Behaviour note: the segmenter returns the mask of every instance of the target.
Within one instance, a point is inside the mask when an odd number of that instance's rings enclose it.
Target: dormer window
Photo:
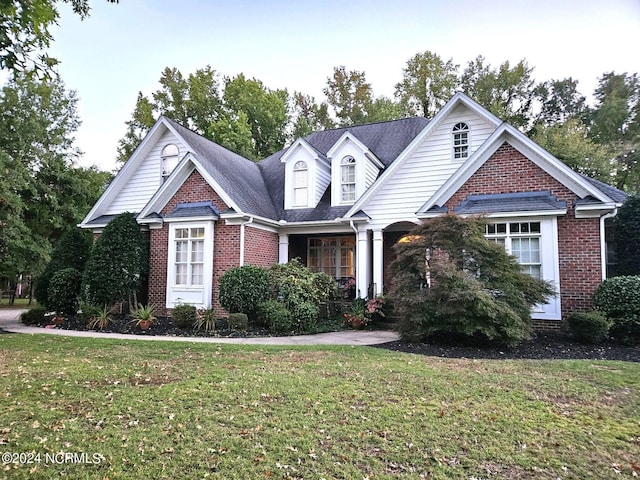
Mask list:
[[[307,164],[303,161],[299,161],[295,163],[293,170],[293,207],[308,207],[308,171]]]
[[[176,166],[178,162],[179,156],[179,148],[174,144],[167,144],[162,150],[161,154],[162,174],[162,178],[168,177]]]
[[[455,124],[452,130],[453,142],[453,159],[463,159],[469,157],[469,126],[465,123],[462,122]]]
[[[342,159],[340,167],[341,171],[341,203],[350,203],[355,202],[356,192],[356,160],[351,156],[347,156]]]

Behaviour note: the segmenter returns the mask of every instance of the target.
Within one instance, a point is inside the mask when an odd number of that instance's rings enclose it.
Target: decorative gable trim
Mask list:
[[[350,141],[354,143],[363,153],[363,155],[377,167],[384,170],[385,166],[373,153],[369,148],[350,132],[347,131],[337,140],[327,153],[327,159],[332,160],[336,152],[341,148],[343,144]]]
[[[437,114],[433,118],[427,125],[413,140],[388,168],[384,170],[376,182],[357,200],[349,211],[345,216],[347,218],[351,216],[361,209],[369,199],[375,195],[387,181],[389,178],[393,177],[406,161],[416,150],[419,146],[423,144],[426,138],[437,129],[443,120],[459,105],[463,105],[489,123],[497,127],[504,122],[473,100],[461,92],[457,92]]]
[[[284,191],[284,210],[297,209],[316,208],[330,180],[330,165],[326,157],[304,140],[300,138],[293,143],[281,158],[280,162],[285,164]],[[304,186],[296,185],[296,166],[299,162],[304,162],[305,182]],[[298,194],[300,198],[296,198],[296,187],[298,187]],[[307,192],[300,197],[300,191]]]
[[[442,186],[417,212],[417,216],[431,216],[430,210],[434,207],[442,207],[464,184],[498,149],[505,142],[510,144],[540,168],[581,198],[592,196],[601,204],[606,204],[615,207],[615,203],[602,192],[598,190],[589,182],[516,129],[508,124],[502,124],[487,140]]]

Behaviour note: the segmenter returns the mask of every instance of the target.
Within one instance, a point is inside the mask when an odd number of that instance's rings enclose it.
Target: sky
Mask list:
[[[394,96],[394,85],[401,80],[403,67],[413,55],[429,50],[463,67],[480,54],[494,67],[507,60],[513,64],[526,59],[537,81],[574,77],[582,94],[590,97],[600,76],[606,72],[640,72],[640,0],[455,0],[336,1],[232,0],[122,0],[115,5],[102,0],[90,0],[92,15],[82,22],[65,4],[61,4],[59,26],[52,30],[55,41],[48,53],[61,61],[58,71],[67,88],[78,92],[78,112],[83,123],[76,134],[76,144],[84,153],[79,165],[97,165],[101,170],[113,171],[118,140],[124,136],[139,91],[148,96],[160,87],[158,81],[165,67],[177,67],[185,76],[208,64],[223,76],[232,77],[240,73],[261,80],[268,88],[302,92],[323,100],[322,90],[336,65],[364,72],[376,95]]]

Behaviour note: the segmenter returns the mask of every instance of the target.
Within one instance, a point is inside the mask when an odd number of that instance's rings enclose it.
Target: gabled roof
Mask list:
[[[421,116],[403,119],[350,127],[345,127],[313,133],[304,137],[304,141],[324,157],[329,151],[347,132],[367,147],[383,165],[387,167],[392,164],[395,160],[427,125],[429,121]],[[285,168],[281,161],[282,156],[288,152],[289,147],[270,156],[258,163],[261,172],[272,203],[276,207],[278,219],[291,222],[298,221],[302,217],[315,220],[332,220],[338,217],[342,217],[350,207],[330,207],[330,184],[313,213],[304,211],[314,209],[298,209],[284,210],[284,188]],[[323,203],[328,199],[329,208]]]

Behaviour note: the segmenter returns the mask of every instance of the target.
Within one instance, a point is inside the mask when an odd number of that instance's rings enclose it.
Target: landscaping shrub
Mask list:
[[[196,320],[196,307],[191,305],[185,304],[179,304],[174,307],[171,311],[171,318],[174,325],[179,328],[184,329],[188,329],[193,327]]]
[[[390,298],[402,319],[399,324],[399,332],[404,339],[421,341],[431,336],[461,336],[469,338],[479,338],[507,346],[512,346],[531,337],[530,309],[533,305],[546,302],[548,297],[555,294],[550,284],[524,273],[514,257],[507,254],[503,247],[484,238],[485,220],[480,218],[463,218],[456,215],[445,215],[433,219],[411,232],[413,241],[395,245],[396,259],[392,265],[393,278]]]
[[[259,317],[264,325],[268,327],[271,332],[278,333],[282,333],[291,332],[294,328],[293,317],[291,313],[282,302],[275,300],[268,300],[260,305],[259,312]]]
[[[596,290],[593,297],[594,307],[613,322],[610,331],[612,337],[625,342],[634,343],[640,343],[640,276],[620,276],[605,280]]]
[[[601,342],[606,336],[612,324],[605,316],[597,312],[576,312],[569,315],[567,320],[571,332],[578,341],[589,344],[593,344]]]
[[[295,330],[299,332],[312,332],[316,330],[318,325],[319,311],[319,307],[315,304],[311,302],[301,302],[293,308],[292,312]]]
[[[35,283],[34,291],[34,295],[39,304],[47,307],[49,283],[52,277],[56,272],[68,268],[73,268],[82,273],[91,251],[93,240],[90,232],[77,228],[68,231],[63,235],[57,243],[52,253],[51,259]]]
[[[637,193],[628,197],[620,208],[614,220],[615,224],[615,235],[614,239],[617,262],[616,268],[618,272],[624,275],[640,275],[640,250],[637,245],[640,245],[640,194]]]
[[[220,304],[229,312],[243,312],[252,318],[252,321],[256,319],[259,305],[268,299],[270,290],[269,281],[269,277],[266,270],[252,265],[244,265],[246,266],[235,267],[228,270],[220,277],[219,296]]]
[[[110,305],[122,301],[127,301],[132,294],[139,288],[147,271],[148,261],[148,253],[147,244],[136,221],[133,213],[126,212],[119,215],[108,224],[96,242],[85,269],[83,280],[83,292],[84,300],[95,305]]]
[[[57,313],[75,314],[78,310],[79,300],[79,295],[82,279],[82,274],[76,268],[66,268],[54,273],[49,282],[47,293],[47,301],[46,305]]]
[[[26,325],[36,325],[44,323],[44,317],[46,313],[46,307],[37,306],[39,307],[34,307],[22,313],[20,317],[22,323]]]
[[[229,328],[236,330],[246,330],[248,326],[248,316],[243,313],[233,313],[228,316],[228,324]]]

